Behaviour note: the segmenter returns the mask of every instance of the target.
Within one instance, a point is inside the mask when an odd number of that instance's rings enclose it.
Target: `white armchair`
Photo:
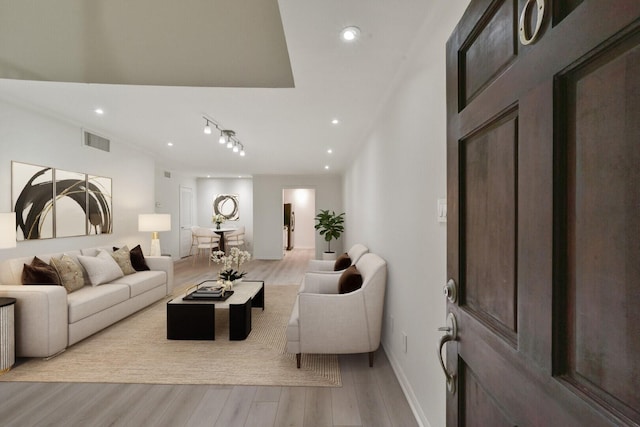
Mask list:
[[[361,256],[356,264],[356,268],[362,277],[362,288],[349,293],[339,294],[338,283],[341,275],[317,273],[306,273],[293,309],[287,329],[287,351],[296,354],[297,365],[300,369],[301,353],[321,354],[325,353],[334,354],[369,353],[369,364],[373,367],[373,355],[380,345],[383,309],[387,275],[386,262],[376,254],[367,253]]]
[[[308,264],[307,271],[310,272],[329,272],[334,273],[335,260],[310,260]],[[364,244],[356,243],[346,252],[351,260],[351,265],[353,265],[358,262],[358,261],[362,255],[369,252],[368,248]]]

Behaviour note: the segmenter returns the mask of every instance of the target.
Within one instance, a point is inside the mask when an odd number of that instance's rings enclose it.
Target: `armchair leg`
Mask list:
[[[296,355],[296,359],[297,367],[299,370],[301,366],[301,353],[297,353]]]
[[[373,367],[374,357],[374,352],[369,352],[369,367]]]

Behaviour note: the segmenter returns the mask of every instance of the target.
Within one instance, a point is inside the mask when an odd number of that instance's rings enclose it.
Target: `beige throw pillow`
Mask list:
[[[96,257],[94,257],[79,255],[78,259],[87,272],[92,286],[96,286],[113,281],[114,280],[123,276],[123,272],[117,263],[109,253],[101,249]]]
[[[132,274],[136,272],[132,265],[129,248],[126,245],[110,254],[117,263],[121,269],[124,275]]]
[[[85,283],[82,267],[72,258],[65,253],[61,258],[51,258],[50,263],[56,270],[60,279],[61,283],[69,293],[73,292],[84,287]]]

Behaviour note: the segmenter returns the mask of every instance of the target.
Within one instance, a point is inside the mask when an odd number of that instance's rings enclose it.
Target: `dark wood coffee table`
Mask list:
[[[183,300],[187,293],[181,295],[167,302],[167,339],[182,340],[215,340],[215,309],[229,309],[229,340],[245,340],[251,331],[251,307],[258,307],[264,309],[264,281],[244,280],[233,287],[234,294],[224,301],[204,300]],[[200,283],[206,285],[208,281]]]

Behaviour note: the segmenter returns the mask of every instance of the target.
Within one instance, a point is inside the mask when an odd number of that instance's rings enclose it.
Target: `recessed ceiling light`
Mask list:
[[[104,114],[104,110],[101,108],[97,108],[93,111],[98,115],[102,115]]]
[[[167,144],[170,148],[171,147],[174,145],[172,142],[168,142]]]
[[[328,149],[327,152],[328,154],[332,154],[333,152],[333,150],[332,149]]]
[[[212,176],[208,175],[205,177],[209,178]]]
[[[329,165],[325,165],[324,169],[327,170],[329,170],[330,166],[329,168]]]
[[[335,125],[339,124],[340,122],[337,118],[333,118],[335,119],[332,119],[331,123]]]
[[[348,42],[352,42],[358,39],[358,38],[360,34],[360,30],[359,28],[354,26],[350,26],[343,29],[340,33],[340,37],[343,41]]]

